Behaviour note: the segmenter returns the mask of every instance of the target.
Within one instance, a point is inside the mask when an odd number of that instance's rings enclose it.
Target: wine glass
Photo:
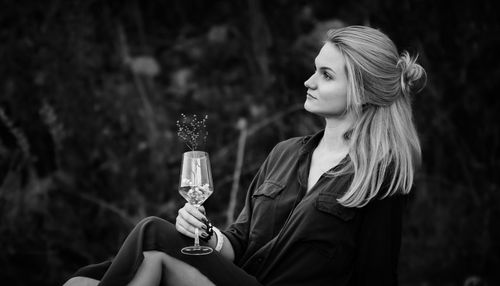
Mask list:
[[[180,180],[179,192],[186,200],[190,204],[198,208],[202,205],[205,200],[213,193],[213,184],[210,163],[208,153],[201,151],[188,151],[183,154],[182,166]],[[195,232],[195,240],[193,246],[184,247],[181,251],[183,254],[192,255],[204,255],[212,253],[213,249],[207,246],[203,246],[199,245],[198,228]]]

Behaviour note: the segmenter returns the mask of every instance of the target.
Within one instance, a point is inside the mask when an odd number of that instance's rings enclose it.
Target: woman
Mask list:
[[[413,182],[414,170],[420,159],[420,146],[412,118],[411,95],[423,87],[425,72],[406,51],[399,55],[393,42],[382,32],[368,27],[351,26],[327,32],[327,39],[315,60],[316,71],[305,83],[307,94],[304,106],[306,110],[325,119],[326,125],[324,130],[312,136],[293,138],[278,144],[271,152],[251,184],[244,207],[236,221],[226,230],[211,236],[206,232],[206,215],[187,204],[180,210],[174,226],[158,218],[145,218],[130,234],[113,262],[84,268],[75,275],[101,279],[101,285],[296,285],[397,285],[397,267],[401,236],[402,207]],[[219,250],[212,255],[193,257],[180,254],[180,248],[191,243],[198,228],[211,246]],[[76,276],[65,285],[95,285],[98,281]]]

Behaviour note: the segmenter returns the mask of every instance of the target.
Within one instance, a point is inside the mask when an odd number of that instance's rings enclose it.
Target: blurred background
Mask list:
[[[500,285],[500,200],[498,172],[500,163],[500,108],[498,96],[499,80],[500,21],[491,1],[457,1],[452,4],[431,0],[297,1],[287,0],[265,1],[260,0],[216,1],[191,0],[107,1],[87,0],[2,1],[0,5],[0,278],[1,285],[60,285],[79,267],[111,258],[135,223],[147,216],[154,215],[173,221],[184,202],[177,192],[181,154],[187,149],[177,135],[176,122],[182,114],[208,115],[206,150],[210,153],[216,190],[205,204],[210,218],[220,226],[226,225],[238,212],[249,181],[274,145],[284,139],[313,133],[322,128],[322,120],[302,110],[306,92],[303,83],[313,71],[313,61],[325,31],[332,28],[355,24],[370,25],[387,33],[401,50],[420,55],[420,62],[428,72],[428,85],[414,100],[414,112],[423,147],[423,160],[405,216],[400,263],[400,285]]]

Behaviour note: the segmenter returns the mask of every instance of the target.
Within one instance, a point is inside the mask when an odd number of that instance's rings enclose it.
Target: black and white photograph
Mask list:
[[[500,286],[500,59],[500,19],[495,1],[371,0],[350,1],[328,0],[40,0],[1,0],[0,5],[0,284],[12,286],[302,286]]]

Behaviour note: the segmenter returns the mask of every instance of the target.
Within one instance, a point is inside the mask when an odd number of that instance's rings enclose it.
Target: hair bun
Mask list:
[[[409,96],[414,93],[417,93],[422,90],[425,86],[427,77],[424,68],[420,64],[416,63],[418,56],[412,58],[407,51],[404,51],[399,58],[396,66],[401,68],[401,87],[402,91],[405,96]]]

